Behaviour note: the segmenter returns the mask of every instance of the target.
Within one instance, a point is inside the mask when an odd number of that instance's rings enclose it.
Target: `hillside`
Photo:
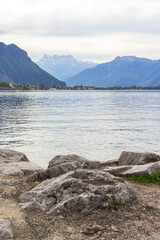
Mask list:
[[[0,45],[0,82],[11,82],[21,84],[25,83],[26,84],[34,85],[38,84],[42,84],[45,86],[66,86],[65,82],[60,81],[43,70],[29,58],[26,52],[15,45],[14,44],[6,45],[5,44],[1,42]]]
[[[44,55],[42,59],[40,59],[37,63],[40,67],[52,75],[58,78],[59,79],[63,80],[81,72],[83,70],[87,68],[91,68],[97,65],[96,64],[96,63],[85,61],[81,61],[77,60],[71,55],[62,55],[64,56],[54,55],[52,56]]]
[[[87,69],[76,75],[72,77],[64,80],[68,86],[81,85],[85,86],[108,87],[119,86],[123,87],[136,85],[139,86],[160,86],[160,60],[153,60],[131,56],[127,56],[125,57],[116,57],[113,61],[100,64],[91,69]]]

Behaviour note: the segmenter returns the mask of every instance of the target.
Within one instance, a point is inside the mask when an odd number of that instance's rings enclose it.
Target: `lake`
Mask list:
[[[30,161],[37,163],[43,167],[47,167],[48,163],[55,155],[62,154],[77,154],[92,160],[99,160],[103,161],[119,157],[120,153],[125,150],[128,151],[150,151],[160,154],[160,91],[32,91],[13,92],[5,91],[0,91],[0,148],[7,149],[11,149],[23,152],[27,155]]]

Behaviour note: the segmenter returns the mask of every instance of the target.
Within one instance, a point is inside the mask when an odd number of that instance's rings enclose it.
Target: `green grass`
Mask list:
[[[125,176],[119,175],[121,177],[129,181],[131,181],[141,184],[151,184],[160,185],[160,172],[156,172],[158,173],[152,173],[151,175],[147,174],[143,176],[133,175],[129,176]]]

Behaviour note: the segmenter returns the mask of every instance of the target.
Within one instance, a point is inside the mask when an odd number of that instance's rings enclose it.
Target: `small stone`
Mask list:
[[[86,227],[82,233],[86,234],[87,235],[92,235],[99,232],[100,231],[104,230],[104,228],[102,226],[98,225],[92,225],[94,226],[90,226]]]
[[[8,220],[4,219],[0,219],[0,240],[13,240],[13,235],[12,231],[10,227],[10,222]]]
[[[113,224],[111,227],[111,230],[117,232],[118,230]]]
[[[11,178],[12,179],[8,179],[0,180],[0,184],[7,185],[11,185],[9,186],[17,184],[19,181],[15,179]]]
[[[4,193],[9,196],[14,195],[18,194],[17,193],[17,191],[16,187],[12,186],[10,187],[8,187],[4,189]]]
[[[109,208],[109,203],[107,202],[105,202],[102,207],[105,208]]]
[[[67,227],[67,232],[71,234],[72,233],[74,232],[74,229],[70,227]]]

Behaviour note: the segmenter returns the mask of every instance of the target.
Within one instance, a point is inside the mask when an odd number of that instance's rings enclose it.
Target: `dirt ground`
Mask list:
[[[15,240],[90,240],[115,240],[113,239],[122,240],[160,240],[160,186],[152,185],[141,185],[133,183],[130,183],[137,194],[137,200],[130,204],[119,206],[113,206],[113,208],[106,208],[97,210],[91,214],[85,215],[80,213],[54,216],[48,216],[47,214],[40,212],[28,212],[21,210],[19,202],[19,195],[24,192],[32,188],[32,184],[26,184],[25,178],[21,178],[17,184],[15,184],[17,191],[16,193],[5,193],[6,185],[0,183],[0,218],[5,218],[10,220]],[[7,178],[0,174],[0,180]]]

